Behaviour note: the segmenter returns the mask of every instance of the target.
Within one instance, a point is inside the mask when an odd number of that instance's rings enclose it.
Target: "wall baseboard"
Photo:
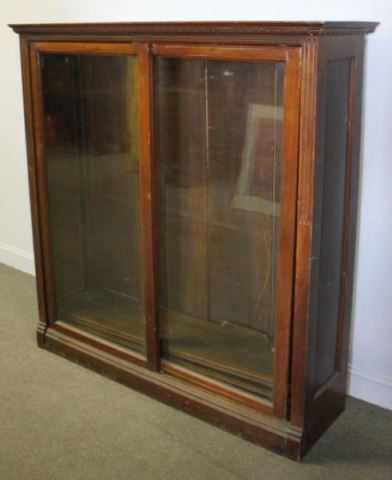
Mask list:
[[[34,256],[32,253],[2,242],[0,242],[0,262],[17,269],[30,274],[35,275]]]
[[[351,366],[349,367],[348,382],[348,394],[352,396],[387,409],[392,410],[392,377],[383,376],[365,373],[357,370]]]

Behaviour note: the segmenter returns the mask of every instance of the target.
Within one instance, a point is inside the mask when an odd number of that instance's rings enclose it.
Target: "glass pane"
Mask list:
[[[158,178],[160,301],[160,325],[164,357],[197,372],[267,397],[271,397],[275,323],[277,258],[279,228],[282,143],[284,65],[280,63],[244,62],[163,58],[157,56],[155,94],[156,101]]]
[[[139,223],[139,165],[136,90],[136,75],[137,61],[136,57],[41,54],[41,61],[45,127],[45,158],[48,180],[49,209],[53,249],[57,318],[88,331],[121,344],[144,351],[144,318],[141,285],[141,272]]]

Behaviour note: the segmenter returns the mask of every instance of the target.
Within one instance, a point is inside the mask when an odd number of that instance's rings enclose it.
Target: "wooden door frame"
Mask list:
[[[152,55],[172,58],[225,60],[244,62],[257,61],[274,63],[281,62],[285,64],[284,98],[283,169],[281,192],[281,213],[280,217],[277,294],[277,318],[275,328],[275,347],[273,377],[273,388],[272,403],[255,396],[237,392],[229,387],[216,381],[207,379],[178,367],[171,362],[164,361],[164,371],[197,384],[223,395],[243,402],[252,407],[263,412],[284,418],[288,416],[288,405],[291,339],[292,333],[292,307],[294,295],[294,269],[296,226],[296,213],[299,143],[300,108],[301,48],[288,46],[266,46],[200,45],[157,42],[152,44]]]
[[[33,159],[35,178],[35,185],[34,192],[36,197],[37,209],[36,218],[38,243],[35,249],[41,253],[39,260],[41,264],[42,278],[44,289],[43,302],[45,309],[45,316],[41,320],[45,325],[45,329],[50,328],[76,336],[74,329],[61,321],[56,321],[56,303],[51,226],[49,211],[47,170],[45,158],[44,121],[42,95],[42,81],[39,69],[40,64],[39,55],[43,53],[78,55],[115,56],[134,56],[138,58],[138,66],[137,71],[138,85],[145,81],[146,70],[148,63],[148,50],[144,44],[134,43],[121,43],[99,42],[91,43],[51,41],[35,41],[30,43],[28,53],[28,62],[31,90],[32,135],[34,139],[35,150],[30,153]],[[141,148],[140,155],[140,173],[139,177],[140,191],[140,207],[142,223],[142,248],[143,264],[148,270],[143,272],[143,278],[146,284],[149,284],[151,260],[152,254],[150,248],[152,241],[147,241],[153,226],[150,218],[151,204],[151,189],[149,188],[151,171],[151,158],[148,149]],[[156,371],[156,354],[158,350],[154,343],[156,329],[151,324],[151,311],[154,307],[148,294],[144,295],[146,322],[146,356],[131,351],[125,356],[123,351],[120,356],[139,365],[144,365]],[[140,145],[148,144],[148,137],[150,130],[149,124],[140,120]],[[144,105],[143,88],[138,88],[138,104]],[[148,121],[148,114],[143,108],[139,116]],[[106,350],[112,352],[116,350],[108,346]],[[91,340],[91,345],[98,345],[95,341]]]

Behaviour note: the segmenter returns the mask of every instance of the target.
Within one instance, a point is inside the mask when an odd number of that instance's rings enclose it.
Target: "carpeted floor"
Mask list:
[[[37,313],[34,278],[0,264],[0,480],[63,480],[102,480],[196,479],[201,480],[282,480],[353,479],[392,480],[392,412],[353,399],[349,400],[347,410],[313,449],[302,464],[297,464],[197,420],[63,359],[38,348],[35,341],[35,330]]]

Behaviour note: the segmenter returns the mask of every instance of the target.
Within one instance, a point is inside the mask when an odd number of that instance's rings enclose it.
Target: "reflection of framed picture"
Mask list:
[[[242,157],[242,163],[235,194],[230,207],[276,216],[280,215],[280,202],[276,200],[279,196],[279,192],[275,191],[280,187],[282,130],[283,118],[283,108],[271,105],[257,104],[250,104],[247,117],[246,132]]]

